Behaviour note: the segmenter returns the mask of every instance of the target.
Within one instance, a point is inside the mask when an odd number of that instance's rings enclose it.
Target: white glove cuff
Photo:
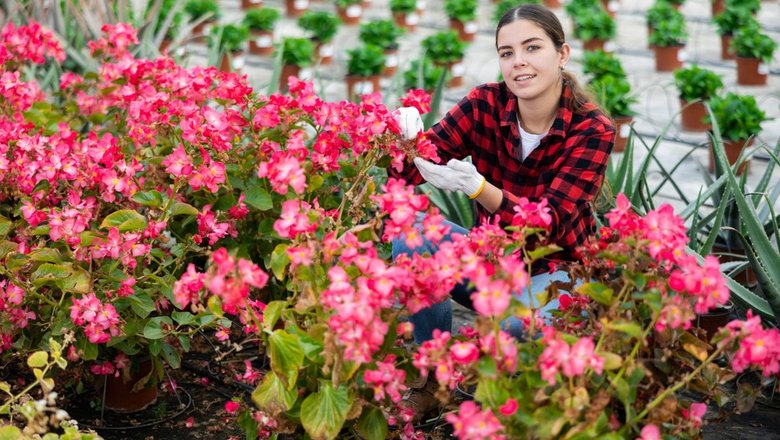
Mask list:
[[[470,199],[474,199],[480,195],[484,189],[487,182],[485,178],[481,174],[476,174],[467,180],[464,185],[464,191]]]

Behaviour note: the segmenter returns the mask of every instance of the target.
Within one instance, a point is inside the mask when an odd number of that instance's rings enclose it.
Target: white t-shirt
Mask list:
[[[522,147],[518,153],[522,152],[522,156],[521,161],[525,160],[531,152],[539,146],[541,139],[545,137],[548,133],[539,134],[535,134],[529,133],[522,128],[518,121],[518,126],[520,133],[521,137]]]

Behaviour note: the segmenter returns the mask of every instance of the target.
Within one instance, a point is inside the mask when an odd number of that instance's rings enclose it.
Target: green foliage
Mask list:
[[[304,13],[298,20],[298,24],[300,28],[309,32],[314,40],[325,43],[332,41],[338,31],[340,20],[335,14],[323,11],[310,11]]]
[[[306,38],[293,37],[283,38],[282,47],[282,60],[283,64],[294,65],[301,67],[306,67],[312,63],[314,54],[314,45],[312,41]]]
[[[246,26],[234,24],[226,24],[219,26],[215,26],[211,29],[211,33],[209,43],[212,47],[217,47],[220,53],[227,52],[234,52],[242,50],[245,42],[246,42],[249,36],[249,32]]]
[[[348,50],[347,74],[352,75],[365,77],[378,75],[383,71],[385,63],[385,58],[383,48],[367,44],[354,49]]]
[[[430,93],[435,89],[442,76],[447,74],[444,67],[434,65],[429,58],[425,57],[420,60],[413,60],[410,64],[410,68],[403,73],[404,83],[404,87],[406,90],[418,88],[422,89]]]
[[[478,5],[477,0],[445,0],[444,8],[447,15],[450,19],[454,19],[464,23],[472,21],[476,18],[477,9]]]
[[[631,86],[626,78],[607,75],[593,79],[588,86],[599,105],[603,110],[613,117],[626,116],[630,116],[635,114],[630,108],[631,105],[637,102],[637,98],[631,94]]]
[[[511,9],[518,6],[525,4],[541,4],[541,0],[500,0],[495,6],[493,14],[493,18],[494,22],[498,23],[505,13]]]
[[[588,11],[592,9],[604,9],[600,1],[601,0],[572,0],[564,5],[564,10],[568,16],[573,18],[583,13],[589,13]]]
[[[758,59],[766,63],[770,63],[778,44],[773,38],[763,32],[759,25],[748,25],[735,30],[731,43],[732,49],[736,55],[741,57]]]
[[[156,34],[164,32],[164,37],[171,38],[178,32],[183,20],[183,12],[177,6],[177,0],[149,0],[146,5],[144,16],[151,20]],[[157,9],[155,12],[155,6]]]
[[[726,7],[723,13],[719,14],[713,18],[719,35],[732,35],[736,30],[746,26],[758,24],[755,18],[750,11],[744,8],[732,7]]]
[[[585,51],[583,57],[583,73],[590,76],[590,78],[598,78],[604,76],[627,77],[621,62],[614,54],[598,50],[594,51]]]
[[[247,11],[246,12],[242,23],[250,30],[259,31],[272,31],[275,25],[279,19],[281,14],[276,8],[264,7],[259,8],[253,8]]]
[[[391,12],[396,13],[404,13],[408,14],[416,11],[417,1],[415,0],[390,0],[389,5]]]
[[[697,65],[693,65],[688,68],[679,69],[674,72],[674,77],[675,85],[680,93],[680,97],[686,101],[703,100],[707,100],[716,95],[723,86],[722,80],[718,74],[712,71],[702,68]]]
[[[685,0],[657,0],[656,4],[661,3],[666,3],[670,5],[677,5],[679,6],[684,4],[685,2]]]
[[[614,38],[617,30],[615,20],[602,8],[584,8],[575,16],[573,16],[574,25],[574,29],[573,33],[576,38],[582,41],[587,41],[596,39],[605,40],[610,40]]]
[[[712,97],[709,104],[712,116],[716,119],[713,123],[717,123],[721,134],[724,139],[733,140],[745,140],[760,133],[761,129],[761,124],[768,119],[765,113],[758,106],[755,97],[751,95],[738,95],[732,92],[730,92],[724,96],[716,96]]]
[[[660,21],[668,20],[679,13],[669,2],[663,1],[657,1],[649,8],[645,14],[647,24],[653,29]]]
[[[421,45],[425,51],[425,55],[431,59],[436,64],[440,65],[461,61],[465,54],[466,44],[461,40],[456,32],[452,30],[441,31],[423,39]]]
[[[359,37],[364,44],[376,46],[385,49],[392,49],[398,47],[398,38],[404,33],[404,29],[398,26],[393,19],[384,19],[380,20],[373,20],[360,24]]]
[[[361,3],[361,0],[335,0],[335,4],[337,7],[344,8],[344,9],[352,5],[357,5]]]
[[[219,5],[216,0],[188,0],[184,7],[185,11],[193,21],[209,15],[210,19],[217,20],[221,15]]]
[[[688,37],[686,23],[684,15],[678,11],[672,9],[674,12],[670,15],[663,17],[653,25],[653,30],[649,38],[649,42],[652,46],[659,47],[668,47],[685,45]]]
[[[759,11],[761,7],[761,0],[725,0],[725,8],[733,8],[744,9],[753,14]]]

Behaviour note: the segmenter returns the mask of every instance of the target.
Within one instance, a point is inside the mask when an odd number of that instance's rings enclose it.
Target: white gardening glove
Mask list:
[[[436,188],[452,191],[461,191],[473,199],[477,197],[482,191],[486,183],[486,179],[479,173],[474,165],[468,162],[455,159],[451,159],[446,165],[438,165],[418,157],[414,161],[414,162],[420,173],[425,180]]]
[[[422,119],[418,110],[414,107],[400,107],[395,116],[399,126],[401,135],[404,140],[414,140],[420,132],[422,132],[424,127]]]

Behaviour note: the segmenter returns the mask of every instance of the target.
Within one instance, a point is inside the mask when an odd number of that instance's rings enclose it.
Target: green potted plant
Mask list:
[[[475,22],[478,4],[476,0],[446,0],[444,5],[445,11],[450,21],[450,27],[458,32],[460,38],[464,41],[473,41],[479,26]]]
[[[421,45],[425,52],[425,56],[430,58],[433,63],[448,69],[450,76],[448,84],[451,87],[459,87],[463,82],[463,77],[465,70],[462,61],[465,54],[466,46],[464,42],[459,39],[458,34],[454,31],[449,30],[438,32],[423,39]]]
[[[494,23],[498,23],[500,19],[508,10],[523,4],[540,4],[540,0],[501,0],[493,2],[497,4],[496,5],[493,11],[493,19]]]
[[[605,44],[615,37],[617,28],[614,20],[603,8],[597,7],[586,7],[580,9],[577,15],[572,17],[574,22],[573,36],[582,41],[584,50],[589,51],[599,49],[607,51],[611,51],[609,46]]]
[[[747,25],[735,31],[731,43],[732,49],[736,56],[737,72],[737,84],[754,86],[759,85],[766,85],[769,70],[768,66],[778,45],[777,41],[768,35],[757,25]]]
[[[626,143],[630,134],[631,126],[635,112],[631,109],[631,105],[637,102],[637,98],[632,94],[631,86],[627,79],[623,77],[609,75],[605,75],[594,79],[587,85],[602,110],[606,112],[615,122],[617,130],[613,152],[622,152],[626,147]]]
[[[242,10],[247,11],[251,10],[252,9],[259,8],[263,6],[263,0],[241,0],[241,6]]]
[[[650,45],[655,53],[655,59],[656,71],[661,72],[670,72],[682,67],[682,64],[686,57],[684,49],[688,36],[685,18],[682,13],[673,9],[671,15],[662,18],[654,24],[652,33],[649,38]]]
[[[748,9],[729,5],[719,14],[713,17],[715,23],[717,32],[720,36],[721,42],[721,58],[724,60],[730,60],[735,58],[731,45],[731,41],[735,31],[746,26],[756,25],[758,24],[755,18]]]
[[[446,70],[442,67],[434,65],[427,56],[422,58],[414,60],[410,63],[409,67],[403,74],[403,82],[405,90],[416,89],[424,89],[428,94],[433,94],[437,86],[441,80],[442,75],[446,75]]]
[[[650,41],[655,25],[660,22],[665,20],[669,20],[672,16],[676,15],[676,11],[671,4],[662,0],[661,1],[657,1],[649,8],[645,14],[647,28],[648,44],[648,48],[652,48]]]
[[[338,31],[340,22],[338,17],[331,13],[324,11],[306,11],[298,20],[299,27],[307,32],[315,44],[315,56],[321,64],[330,64],[332,60],[334,51],[332,41]]]
[[[302,68],[309,66],[313,63],[314,57],[314,44],[310,39],[301,37],[287,37],[282,40],[282,66],[280,78],[280,90],[286,90],[288,77],[293,76],[300,76]]]
[[[188,0],[184,7],[184,10],[188,17],[190,22],[194,23],[194,27],[192,33],[197,36],[203,35],[208,33],[208,28],[220,18],[221,14],[220,8],[216,0]]]
[[[709,122],[717,125],[729,164],[735,164],[744,149],[752,144],[754,137],[761,132],[761,124],[768,119],[765,112],[758,107],[755,97],[751,95],[740,95],[730,92],[723,96],[713,96],[709,103],[711,113],[708,117]],[[744,161],[737,170],[737,174],[744,172],[749,167],[749,161]],[[715,169],[713,157],[711,154],[710,167],[711,172]]]
[[[405,31],[392,20],[388,19],[382,19],[380,20],[374,20],[361,24],[359,31],[359,38],[364,44],[376,46],[382,48],[385,56],[385,67],[383,73],[383,77],[392,77],[398,69],[398,58],[397,54],[399,45],[397,40]]]
[[[291,18],[296,18],[301,16],[305,11],[309,9],[310,4],[310,0],[285,0],[285,7],[286,15]]]
[[[657,3],[665,3],[669,5],[676,10],[679,11],[684,3],[685,3],[685,0],[657,0]]]
[[[419,16],[417,13],[417,0],[389,0],[389,7],[392,15],[396,23],[405,30],[413,32],[419,20]]]
[[[211,52],[216,53],[220,63],[220,69],[225,72],[234,71],[238,71],[244,66],[244,46],[249,36],[249,32],[246,26],[237,24],[226,24],[212,27],[210,35],[209,46]]]
[[[723,86],[722,80],[717,73],[700,67],[695,64],[687,68],[679,69],[674,72],[674,81],[679,94],[681,110],[681,125],[684,130],[702,132],[710,129],[710,125],[704,122],[707,114],[705,103],[718,93]]]
[[[588,76],[590,80],[609,75],[619,77],[626,77],[625,71],[619,58],[609,52],[605,52],[601,50],[584,52],[582,69],[584,74]]]
[[[273,53],[274,33],[274,28],[279,19],[281,14],[277,9],[268,7],[250,9],[246,12],[242,23],[247,27],[252,37],[249,41],[249,52],[253,54],[266,56]]]
[[[359,23],[363,14],[363,9],[361,4],[361,0],[335,0],[335,5],[340,19],[347,25],[355,25]]]
[[[366,44],[347,51],[348,59],[346,70],[347,97],[351,100],[362,95],[377,92],[381,89],[379,80],[384,68],[385,64],[384,52],[382,48],[372,45]]]

